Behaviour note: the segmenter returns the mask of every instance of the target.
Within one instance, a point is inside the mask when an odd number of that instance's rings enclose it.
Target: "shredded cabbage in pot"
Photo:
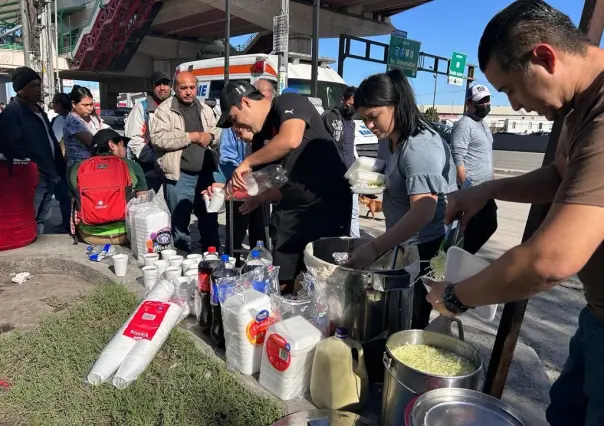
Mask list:
[[[406,344],[390,350],[393,356],[402,363],[421,372],[432,375],[450,377],[455,377],[469,374],[476,370],[475,366],[469,361],[450,351],[428,345],[420,344]]]

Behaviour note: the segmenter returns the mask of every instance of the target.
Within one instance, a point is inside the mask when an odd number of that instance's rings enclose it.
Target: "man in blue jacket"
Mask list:
[[[29,158],[37,165],[40,177],[33,201],[36,214],[37,231],[41,235],[44,231],[44,222],[51,217],[51,205],[54,187],[65,175],[66,167],[62,153],[46,114],[39,105],[42,99],[41,76],[29,67],[19,67],[14,70],[11,77],[14,90],[17,94],[3,111],[0,121],[0,133],[7,143],[13,146],[20,146],[25,154]]]

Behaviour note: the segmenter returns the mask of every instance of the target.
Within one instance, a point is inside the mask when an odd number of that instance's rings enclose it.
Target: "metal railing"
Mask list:
[[[23,50],[23,45],[21,44],[0,44],[0,49],[13,50]]]
[[[244,43],[234,46],[232,47],[239,52],[245,52],[249,47],[259,33],[252,33],[244,42]]]
[[[77,45],[78,40],[82,35],[84,30],[90,26],[95,16],[97,10],[103,7],[103,0],[96,0],[91,10],[90,15],[86,21],[82,22],[79,29],[73,29],[69,28],[67,32],[62,32],[59,38],[59,54],[72,53],[74,49]],[[64,28],[62,16],[61,17],[61,28]],[[68,43],[65,43],[65,38],[68,38]],[[76,34],[73,32],[77,30]]]

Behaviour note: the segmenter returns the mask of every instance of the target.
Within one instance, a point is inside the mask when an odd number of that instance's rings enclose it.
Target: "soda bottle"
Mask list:
[[[195,307],[198,324],[199,324],[203,332],[208,332],[212,323],[212,314],[210,302],[211,292],[211,275],[214,268],[221,263],[216,251],[216,247],[209,247],[207,253],[199,264],[198,269],[198,287],[195,293]]]
[[[219,264],[214,268],[211,274],[211,295],[210,299],[211,311],[211,321],[210,336],[214,342],[218,347],[223,348],[225,343],[224,338],[224,333],[221,313],[220,298],[219,289],[222,294],[226,290],[218,288],[218,280],[225,278],[237,276],[237,272],[229,262],[229,256],[224,254],[221,256]]]
[[[264,244],[263,240],[258,240],[254,248],[247,257],[246,261],[250,261],[252,258],[252,253],[255,251],[259,253],[259,257],[263,262],[267,266],[272,265],[273,259],[271,254]]]

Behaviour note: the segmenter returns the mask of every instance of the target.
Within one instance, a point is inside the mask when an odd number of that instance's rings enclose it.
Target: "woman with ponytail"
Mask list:
[[[360,84],[355,95],[355,108],[367,127],[380,139],[390,141],[386,169],[387,182],[383,198],[383,209],[386,220],[386,232],[375,240],[364,245],[354,252],[348,264],[355,269],[369,266],[379,255],[402,243],[414,244],[418,247],[423,273],[430,259],[436,255],[445,233],[444,218],[447,194],[456,190],[456,170],[448,145],[426,121],[417,107],[412,89],[403,73],[397,69],[387,73],[370,76]],[[426,291],[423,285],[415,285],[413,328],[424,328],[428,323],[432,306],[425,300]]]

